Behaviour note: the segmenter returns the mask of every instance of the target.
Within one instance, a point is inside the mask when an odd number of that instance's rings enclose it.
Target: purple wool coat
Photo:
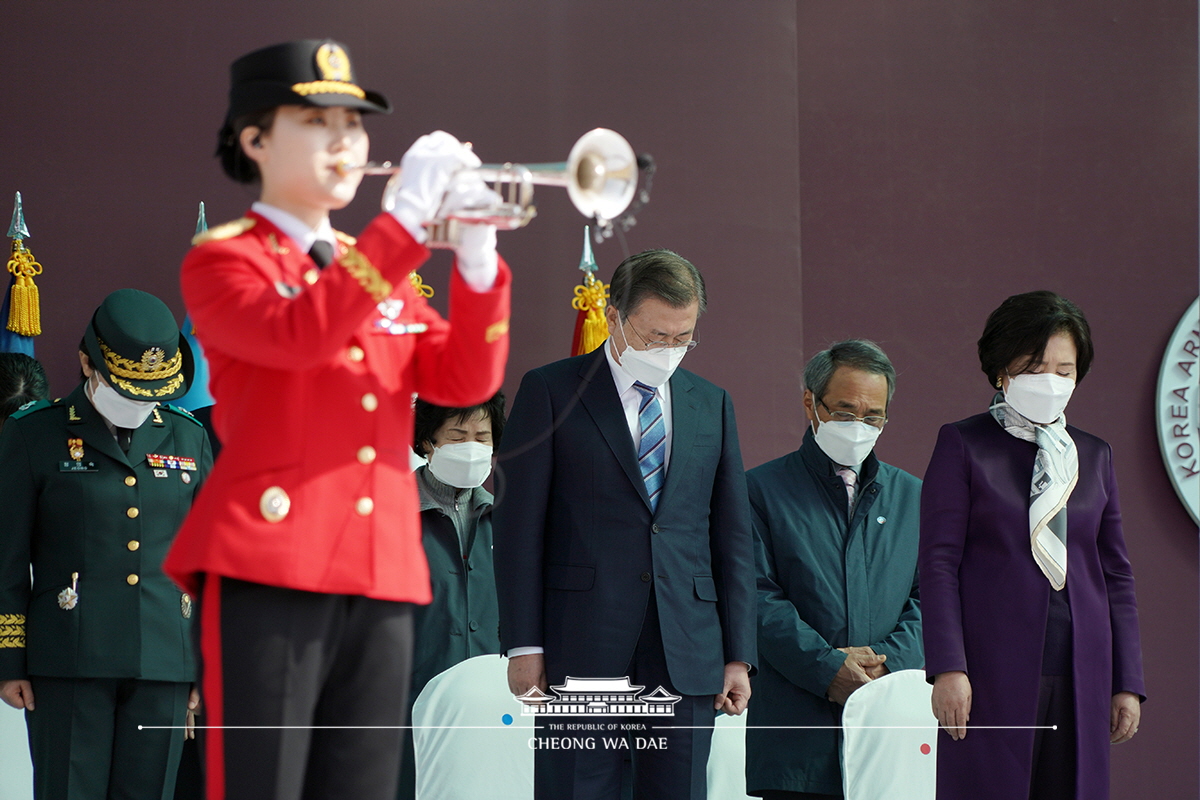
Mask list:
[[[923,482],[919,564],[926,670],[931,679],[941,672],[961,670],[968,674],[974,692],[967,736],[958,742],[939,732],[937,794],[940,799],[1026,800],[1030,788],[1033,730],[971,730],[975,726],[1017,726],[1034,724],[1051,587],[1031,555],[1027,505],[1037,445],[1012,437],[987,413],[943,426]],[[1124,690],[1145,697],[1133,577],[1122,533],[1119,504],[1110,446],[1098,438],[1068,425],[1079,455],[1079,480],[1068,502],[1068,587],[1071,612],[1077,746],[1077,797],[1098,800],[1109,798],[1109,728],[1111,696]]]

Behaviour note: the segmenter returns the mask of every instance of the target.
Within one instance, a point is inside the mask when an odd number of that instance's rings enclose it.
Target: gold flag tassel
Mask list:
[[[572,307],[581,313],[583,317],[578,335],[578,355],[592,352],[607,339],[608,333],[604,312],[607,302],[609,287],[589,272],[585,272],[584,284],[576,286],[574,290],[575,296],[572,300]]]
[[[31,252],[25,248],[22,239],[13,239],[11,255],[7,265],[8,271],[16,277],[11,290],[9,318],[7,322],[7,330],[25,336],[36,336],[41,334],[40,311],[40,294],[33,277],[42,273],[42,266],[35,259]]]

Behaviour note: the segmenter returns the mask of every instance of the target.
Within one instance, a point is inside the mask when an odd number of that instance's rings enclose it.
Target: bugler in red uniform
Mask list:
[[[461,407],[483,402],[500,388],[507,354],[510,274],[503,260],[491,291],[472,292],[452,269],[450,303],[453,328],[414,289],[409,277],[430,253],[387,213],[377,217],[357,240],[340,234],[334,263],[318,273],[311,258],[268,220],[252,211],[243,219],[208,231],[186,258],[182,272],[183,295],[210,363],[215,429],[225,444],[217,465],[182,528],[163,568],[189,591],[198,591],[203,572],[292,589],[422,603],[431,599],[407,448],[412,439],[412,394],[438,404]]]

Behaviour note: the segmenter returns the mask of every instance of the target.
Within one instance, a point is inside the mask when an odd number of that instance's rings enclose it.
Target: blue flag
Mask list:
[[[33,337],[25,336],[7,330],[11,298],[11,290],[17,276],[13,275],[3,293],[3,298],[0,304],[0,352],[9,352],[24,353],[34,358],[34,342]]]
[[[215,402],[208,389],[209,375],[209,370],[202,346],[195,336],[194,328],[189,314],[185,319],[181,333],[186,339],[192,350],[194,361],[194,376],[188,392],[172,404],[191,411],[213,405]]]

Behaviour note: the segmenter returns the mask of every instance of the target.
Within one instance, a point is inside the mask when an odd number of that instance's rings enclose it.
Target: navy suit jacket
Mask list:
[[[732,404],[726,391],[682,369],[671,378],[673,440],[667,476],[656,512],[652,512],[626,419],[605,354],[599,348],[593,353],[556,362],[527,373],[515,398],[499,454],[493,523],[502,648],[542,646],[549,683],[560,684],[566,676],[603,678],[625,676],[636,645],[653,586],[668,668],[675,691],[685,695],[717,694],[723,689],[724,665],[733,660],[755,665],[755,575],[749,506]]]

